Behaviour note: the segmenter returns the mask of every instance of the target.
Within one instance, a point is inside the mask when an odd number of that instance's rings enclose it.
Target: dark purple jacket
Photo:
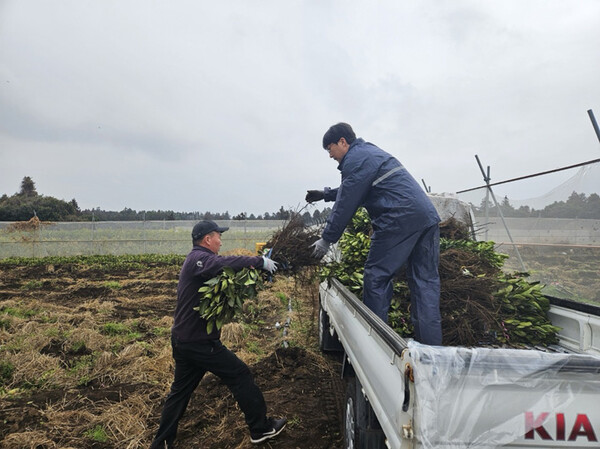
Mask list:
[[[177,290],[177,302],[172,330],[172,336],[183,342],[196,342],[220,339],[220,330],[215,329],[209,335],[206,331],[207,322],[193,308],[199,306],[200,295],[197,290],[208,280],[219,274],[224,267],[230,267],[236,271],[247,267],[262,268],[263,264],[263,258],[259,256],[254,257],[244,256],[219,256],[203,246],[194,246],[184,262],[180,272]]]

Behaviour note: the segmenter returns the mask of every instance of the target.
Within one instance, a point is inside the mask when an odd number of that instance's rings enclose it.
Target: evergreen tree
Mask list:
[[[36,190],[34,181],[28,176],[25,176],[22,181],[21,184],[21,189],[18,195],[24,197],[33,197],[38,196],[38,194]]]
[[[10,197],[5,194],[0,198],[0,221],[26,221],[37,215],[40,220],[47,221],[55,221],[78,220],[80,213],[76,201],[67,202],[48,196],[39,195],[36,190],[34,181],[27,176],[22,179],[20,192]]]
[[[585,211],[585,216],[582,215],[582,218],[587,218],[600,219],[600,197],[597,193],[592,193],[587,199],[587,205]]]
[[[274,215],[274,219],[281,220],[289,220],[290,218],[290,211],[285,210],[283,206],[281,206],[278,212]]]
[[[501,204],[500,205],[500,209],[502,213],[505,217],[512,217],[516,216],[514,207],[511,205],[509,200],[507,196],[505,196]]]

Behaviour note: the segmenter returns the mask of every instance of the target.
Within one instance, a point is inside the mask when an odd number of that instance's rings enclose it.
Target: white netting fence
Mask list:
[[[565,218],[546,218],[543,211],[546,206],[558,203],[566,203],[574,193],[588,198],[600,192],[600,164],[595,163],[573,169],[494,186],[485,196],[487,189],[479,189],[457,195],[459,199],[471,203],[476,209],[475,216],[478,239],[494,241],[498,251],[511,255],[505,265],[506,271],[527,271],[531,280],[539,281],[545,285],[544,292],[549,295],[600,304],[600,219],[575,217]],[[581,216],[594,216],[596,204],[591,204],[579,209]],[[535,209],[528,216],[520,217],[513,215],[521,208]],[[496,207],[491,193],[499,205],[506,201],[511,207],[508,214],[501,207]],[[489,208],[485,210],[486,197]]]
[[[115,222],[68,222],[46,223],[42,222],[16,223],[0,222],[0,258],[13,257],[35,257],[104,254],[187,254],[191,248],[191,230],[197,221],[170,221]],[[275,231],[285,225],[283,220],[220,220],[218,225],[231,227],[223,236],[222,252],[235,249],[256,250],[256,243],[266,242]]]

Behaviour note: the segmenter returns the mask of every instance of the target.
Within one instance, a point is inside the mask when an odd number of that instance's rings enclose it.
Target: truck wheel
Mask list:
[[[330,326],[329,317],[326,311],[320,306],[319,309],[319,347],[322,352],[336,352],[343,351],[343,347],[336,336],[332,336],[329,331]]]
[[[346,397],[346,404],[344,414],[344,449],[354,449],[358,447],[357,443],[356,420],[356,405],[355,392],[356,388],[355,383],[355,378],[348,379]]]
[[[347,386],[346,403],[344,415],[344,449],[374,449],[385,448],[385,436],[369,403],[363,395],[360,383],[356,377],[351,377],[347,379]]]

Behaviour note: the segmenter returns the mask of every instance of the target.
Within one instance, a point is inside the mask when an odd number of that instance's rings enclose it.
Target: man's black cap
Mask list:
[[[330,144],[334,144],[338,142],[343,136],[348,144],[350,144],[357,138],[352,128],[349,124],[341,122],[334,125],[330,127],[323,137],[323,148],[326,149]]]
[[[192,237],[193,241],[199,240],[204,236],[214,231],[221,233],[227,231],[230,227],[219,227],[214,221],[210,220],[205,220],[197,223],[193,228],[192,233]]]

